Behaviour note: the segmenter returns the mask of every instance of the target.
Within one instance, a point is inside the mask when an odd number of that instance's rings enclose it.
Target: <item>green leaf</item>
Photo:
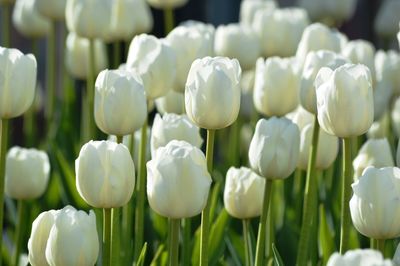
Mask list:
[[[229,235],[225,236],[225,241],[231,256],[230,256],[236,265],[240,266],[245,264],[245,249],[243,237],[238,234],[233,230],[229,228],[228,234]]]
[[[142,249],[136,264],[136,266],[142,266],[144,265],[147,249],[147,242],[145,242]],[[133,265],[135,265],[134,263]]]
[[[154,256],[150,264],[150,266],[154,266],[158,265],[157,263],[158,261],[161,257],[162,253],[164,252],[165,246],[164,244],[160,244],[158,248],[155,255]]]
[[[272,243],[272,249],[274,257],[274,261],[277,266],[284,266],[283,260],[282,259],[275,245],[275,243]]]
[[[319,234],[318,232],[319,238],[319,247],[320,253],[322,256],[324,266],[325,265],[329,259],[332,253],[336,250],[334,241],[334,235],[327,221],[326,216],[327,215],[323,204],[320,204],[319,209]]]
[[[210,263],[212,264],[217,262],[219,258],[223,253],[225,247],[224,238],[225,233],[227,230],[230,217],[225,209],[222,209],[222,210],[219,215],[215,222],[215,223],[212,224],[210,232],[209,245],[209,249]]]
[[[217,206],[218,200],[218,198],[220,194],[221,186],[221,182],[217,182],[213,188],[210,196],[210,223],[212,224],[214,220],[215,212]]]

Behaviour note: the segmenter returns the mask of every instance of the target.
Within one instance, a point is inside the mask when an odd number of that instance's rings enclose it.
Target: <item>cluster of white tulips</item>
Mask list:
[[[188,0],[0,0],[2,46],[0,50],[0,265],[64,266],[189,265],[322,265],[337,266],[400,265],[400,246],[396,249],[400,235],[400,64],[399,42],[400,1],[384,0],[373,23],[379,42],[380,50],[367,40],[351,40],[336,28],[354,16],[357,0],[298,0],[298,7],[281,8],[276,1],[258,0],[242,0],[238,22],[216,27],[199,21],[186,21],[174,27],[174,10],[186,4]],[[154,23],[150,6],[164,11],[165,38],[150,35]],[[32,55],[13,48],[11,27],[32,43]],[[46,38],[46,56],[40,56],[39,42]],[[44,91],[37,77],[43,68],[45,73]]]

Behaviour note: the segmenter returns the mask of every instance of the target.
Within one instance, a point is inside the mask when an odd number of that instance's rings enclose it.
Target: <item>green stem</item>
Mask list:
[[[384,256],[385,246],[385,239],[376,239],[376,249],[381,252],[383,257],[386,257]]]
[[[174,219],[170,218],[169,225],[170,227],[169,232],[170,230],[169,247],[169,266],[178,266],[179,258],[179,235],[180,219]]]
[[[47,98],[45,114],[46,119],[46,123],[48,132],[50,131],[53,120],[54,114],[55,103],[56,91],[56,70],[55,72],[57,58],[56,51],[56,26],[54,22],[50,26],[51,28],[48,36],[47,45],[47,66],[46,70],[47,78]]]
[[[206,206],[202,212],[201,221],[201,225],[200,248],[200,266],[208,266],[208,247],[209,239],[210,207],[210,197],[208,197]],[[206,156],[206,158],[208,171],[212,177],[213,164],[214,144],[215,134],[215,130],[208,129],[207,132]]]
[[[272,180],[270,179],[266,179],[265,182],[263,206],[262,212],[259,224],[259,227],[257,239],[256,253],[255,264],[257,266],[264,266],[265,250],[265,243],[266,233],[267,219],[268,211],[270,203],[272,187]]]
[[[243,237],[245,249],[245,265],[248,266],[252,266],[253,264],[253,260],[251,242],[249,229],[250,225],[250,220],[248,219],[244,219],[242,220],[243,230]]]
[[[14,252],[13,265],[17,266],[19,265],[19,261],[21,250],[22,239],[23,231],[23,225],[25,220],[24,217],[25,208],[25,204],[24,200],[19,200],[18,203],[18,216],[16,225],[15,238],[15,247]]]
[[[343,145],[342,149],[343,155],[343,164],[342,187],[341,212],[341,221],[340,244],[340,253],[343,254],[348,250],[351,221],[350,214],[349,203],[351,195],[351,185],[353,177],[352,170],[352,158],[351,151],[352,147],[351,142],[351,138],[343,138]]]
[[[119,208],[112,208],[111,219],[112,219],[111,228],[111,243],[110,250],[111,264],[114,265],[120,265],[120,244],[121,238],[120,240],[121,232],[120,213],[121,209]]]
[[[191,250],[190,246],[191,238],[191,218],[185,218],[187,219],[183,219],[183,232],[182,251],[182,265],[190,265],[191,259]]]
[[[317,119],[317,115],[315,115],[314,120],[312,138],[312,143],[310,148],[308,166],[306,180],[306,185],[304,198],[304,202],[302,224],[298,248],[297,259],[297,265],[306,265],[308,260],[310,245],[310,241],[311,231],[313,223],[313,218],[315,218],[316,205],[317,199],[317,178],[315,165],[317,156],[319,133],[319,124]]]
[[[230,165],[233,166],[238,167],[240,163],[240,154],[239,147],[240,139],[239,141],[240,135],[240,130],[241,126],[239,118],[232,125],[230,129],[230,141],[229,146],[231,150],[229,154],[230,160]]]
[[[86,142],[95,137],[94,134],[94,115],[93,117],[94,109],[94,85],[95,67],[95,63],[94,44],[95,40],[93,39],[89,39],[89,64],[87,80],[87,90],[86,95],[87,107],[86,122],[85,126],[88,128],[85,131],[84,142]]]
[[[377,246],[376,239],[372,238],[370,238],[370,248],[372,249],[376,249]]]
[[[0,146],[1,144],[0,153],[0,250],[2,250],[3,228],[4,205],[4,191],[5,171],[5,164],[6,158],[5,158],[7,150],[8,140],[8,131],[9,121],[6,119],[2,119],[1,122],[1,139]],[[2,265],[2,256],[0,256],[0,266]]]
[[[115,69],[118,69],[120,64],[121,58],[121,43],[120,41],[116,41],[115,43],[114,41],[113,47],[114,51],[113,52],[113,64]]]
[[[146,180],[146,153],[147,131],[147,120],[146,120],[141,130],[141,137],[139,151],[139,160],[138,177],[136,186],[137,192],[137,199],[135,213],[135,233],[134,256],[136,262],[140,254],[143,245],[144,233],[144,212]]]
[[[111,228],[112,222],[112,209],[103,209],[103,256],[102,260],[103,262],[103,266],[110,266],[112,265],[111,260],[111,250],[112,230],[112,226]]]
[[[174,27],[174,13],[172,8],[165,8],[164,11],[164,19],[165,35],[167,35]]]
[[[122,228],[123,232],[122,233],[124,241],[123,243],[124,255],[124,264],[122,265],[128,265],[131,259],[132,253],[131,255],[132,245],[132,225],[133,221],[132,202],[132,198],[128,203],[127,205],[123,206],[122,210],[123,214],[122,219]]]
[[[7,48],[11,48],[11,37],[10,39],[11,33],[11,27],[10,23],[11,19],[11,4],[7,3],[6,3],[1,6],[2,10],[2,26],[3,38],[2,43],[3,41],[3,46]]]

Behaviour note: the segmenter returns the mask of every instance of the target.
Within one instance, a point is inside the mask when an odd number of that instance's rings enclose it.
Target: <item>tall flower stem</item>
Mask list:
[[[203,211],[201,218],[201,225],[200,248],[200,266],[208,266],[208,248],[209,238],[210,208],[209,198],[208,197],[206,206]],[[208,129],[207,132],[206,156],[207,166],[208,171],[212,176],[213,164],[214,143],[215,135],[215,130]]]
[[[191,218],[186,218],[184,219],[183,220],[183,230],[182,249],[182,265],[190,265],[191,259],[191,250],[190,246],[191,238]]]
[[[112,235],[112,209],[105,209],[107,208],[103,209],[103,256],[102,260],[103,262],[103,266],[110,266],[112,265],[111,256],[111,251],[112,245],[111,247]]]
[[[113,45],[113,62],[114,68],[118,69],[119,65],[120,65],[121,55],[121,42],[119,41],[115,41]]]
[[[383,257],[386,257],[384,256],[385,246],[385,239],[377,239],[376,242],[376,249],[381,252]]]
[[[167,35],[174,27],[174,13],[172,8],[165,8],[164,11],[164,21],[165,35]]]
[[[5,172],[5,164],[6,158],[5,158],[7,150],[8,140],[8,131],[9,121],[6,119],[2,119],[1,122],[1,136],[0,147],[1,145],[0,152],[0,233],[0,250],[2,250],[2,245],[3,233],[2,235],[3,227],[4,205],[4,194]],[[0,266],[2,265],[2,256],[0,256]]]
[[[11,19],[11,4],[6,3],[1,6],[2,12],[2,46],[6,47],[7,48],[11,48],[11,37],[10,39],[11,33],[10,35],[11,29],[10,21]]]
[[[87,80],[86,103],[87,107],[85,117],[86,115],[86,121],[84,133],[84,140],[82,141],[86,142],[95,137],[93,134],[94,134],[94,114],[93,116],[94,110],[94,87],[95,65],[95,61],[94,44],[95,40],[93,39],[89,39],[89,64]]]
[[[352,168],[352,158],[351,151],[352,147],[351,142],[351,138],[343,138],[342,142],[343,162],[342,188],[341,211],[341,221],[340,244],[340,253],[343,254],[348,250],[349,242],[350,228],[351,224],[349,203],[351,195],[351,185],[353,177]]]
[[[265,255],[265,242],[266,234],[267,218],[272,189],[272,180],[270,179],[265,179],[265,183],[263,205],[262,213],[260,219],[257,240],[256,253],[255,262],[255,266],[263,266],[265,265],[264,261]]]
[[[244,219],[242,220],[243,230],[243,237],[245,249],[245,265],[248,266],[253,266],[253,260],[251,242],[249,229],[250,225],[250,220],[248,219]]]
[[[170,218],[169,221],[169,229],[170,233],[169,242],[169,266],[178,266],[179,262],[179,237],[180,219],[174,219]]]
[[[306,184],[304,196],[303,216],[297,255],[297,265],[306,265],[308,260],[309,252],[309,246],[310,242],[311,230],[313,226],[313,220],[316,216],[315,209],[317,198],[317,178],[315,165],[317,156],[319,133],[319,124],[317,119],[317,115],[314,115],[314,120],[312,138],[312,142],[309,154],[308,166],[306,180]]]
[[[23,227],[25,219],[24,217],[25,209],[25,204],[24,200],[19,200],[18,203],[18,216],[16,224],[15,239],[15,247],[13,256],[13,264],[14,266],[18,266],[19,264],[19,259],[21,251],[22,237],[24,228]]]
[[[147,120],[146,120],[141,130],[141,137],[139,151],[139,160],[138,177],[136,187],[137,191],[136,196],[137,194],[137,199],[135,213],[135,232],[134,255],[135,261],[137,260],[140,254],[143,245],[144,233],[144,213],[146,176],[146,153],[147,131]]]
[[[55,103],[56,91],[56,62],[57,58],[56,51],[56,23],[52,22],[50,27],[50,31],[48,35],[47,44],[47,53],[46,57],[47,61],[46,67],[47,83],[47,99],[45,112],[46,122],[48,133],[51,128],[53,122],[54,114]]]

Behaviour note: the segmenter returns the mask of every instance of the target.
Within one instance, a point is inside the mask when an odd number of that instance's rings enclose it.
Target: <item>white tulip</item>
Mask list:
[[[374,30],[379,36],[389,38],[394,37],[399,30],[398,24],[400,19],[400,1],[396,0],[385,0],[380,7],[376,15],[374,23]]]
[[[31,54],[25,55],[16,49],[11,49],[0,47],[0,117],[3,119],[10,119],[21,115],[29,109],[33,102],[35,93],[37,70],[37,65],[35,57]]]
[[[360,149],[358,153],[353,162],[354,174],[356,178],[360,177],[365,169],[370,166],[373,166],[377,168],[385,167],[394,166],[394,161],[392,155],[391,149],[389,143],[385,137],[381,139],[371,139],[367,140]]]
[[[388,136],[389,132],[389,127],[390,117],[388,112],[386,111],[381,117],[379,120],[373,122],[373,123],[367,133],[367,137],[370,139],[375,139],[384,138]]]
[[[369,69],[363,65],[347,64],[339,67],[334,71],[329,68],[321,68],[317,76],[315,83],[317,98],[318,120],[321,127],[328,133],[342,138],[347,137],[358,136],[366,132],[370,127],[373,121],[374,116],[372,82]]]
[[[227,172],[224,193],[224,207],[231,216],[241,219],[246,219],[255,217],[260,215],[262,211],[265,182],[265,179],[259,176],[247,167],[236,168],[232,167]]]
[[[300,105],[292,112],[287,114],[286,117],[292,121],[293,123],[297,125],[300,131],[301,132],[305,126],[306,126],[314,121],[314,116],[313,114],[309,112]]]
[[[109,141],[90,141],[82,147],[78,157],[75,162],[76,180],[77,189],[81,197],[90,205],[97,208],[115,208],[124,206],[130,199],[133,193],[135,182],[135,168],[129,150],[123,144],[119,144]]]
[[[397,74],[400,72],[400,54],[396,51],[392,50],[386,51],[378,50],[375,55],[375,63],[376,77],[377,81],[384,81],[386,84],[388,81],[393,88],[393,93],[400,95],[400,75]]]
[[[385,260],[381,253],[379,251],[371,249],[367,249],[361,250],[362,249],[358,249],[354,250],[347,251],[343,256],[336,252],[332,254],[327,263],[327,266],[393,266],[392,262],[388,259]]]
[[[188,1],[189,0],[147,0],[148,4],[153,7],[159,9],[163,9],[168,8],[172,9],[180,7],[185,5]]]
[[[391,111],[391,119],[393,130],[393,131],[398,138],[400,137],[400,97],[398,97],[395,101]]]
[[[254,18],[256,13],[261,10],[266,12],[271,11],[277,7],[277,5],[275,1],[253,0],[243,0],[242,2],[241,0],[239,19],[240,23],[241,23],[245,25],[249,25],[249,26],[253,24]]]
[[[298,75],[295,70],[291,59],[275,57],[271,57],[265,60],[261,58],[257,60],[253,98],[255,107],[257,111],[267,116],[282,116],[292,111],[297,107],[300,81]]]
[[[44,16],[52,20],[58,20],[60,21],[65,19],[66,7],[67,0],[35,0],[36,4],[35,4],[38,11]]]
[[[155,101],[155,104],[158,112],[162,114],[167,113],[172,113],[181,114],[185,113],[184,106],[184,94],[182,93],[177,92],[173,90],[170,90],[165,96],[157,98]]]
[[[400,218],[400,200],[399,196],[400,190],[400,169],[396,167],[376,168],[368,167],[360,178],[352,184],[353,195],[350,201],[350,211],[353,224],[360,233],[368,237],[376,239],[389,239],[398,237],[400,234],[400,224],[397,222]]]
[[[43,37],[49,32],[50,28],[50,21],[39,13],[35,7],[35,3],[38,0],[17,0],[13,10],[12,20],[15,27],[18,31],[20,33],[26,37],[31,38],[38,38]]]
[[[50,164],[48,156],[45,152],[34,149],[28,149],[17,147],[13,147],[8,152],[6,158],[5,187],[5,193],[10,197],[16,199],[34,199],[40,197],[46,191],[50,173]]]
[[[173,86],[175,79],[176,71],[175,67],[176,63],[175,53],[165,42],[153,36],[145,34],[142,34],[135,37],[132,41],[129,48],[127,63],[126,65],[127,69],[133,69],[141,76],[146,92],[147,99],[152,100],[165,95]]]
[[[147,163],[147,195],[150,207],[156,212],[163,216],[176,219],[192,217],[199,214],[203,210],[206,205],[209,192],[212,180],[207,170],[205,155],[197,148],[184,141],[179,141],[173,140],[164,147],[159,148],[152,160]]]
[[[375,59],[375,49],[372,43],[364,40],[353,40],[355,41],[350,41],[343,47],[342,52],[343,56],[347,58],[351,63],[356,64],[363,64],[368,67],[371,73],[373,81],[375,78],[375,67],[374,63]]]
[[[300,133],[298,127],[287,118],[279,118],[273,117],[267,120],[261,118],[257,124],[249,149],[249,161],[252,168],[254,170],[262,176],[269,179],[283,179],[288,177],[295,169],[298,162],[300,142]]]
[[[227,127],[236,121],[240,107],[240,89],[241,69],[239,63],[236,59],[231,59],[220,57],[207,57],[202,59],[198,59],[194,61],[190,69],[186,85],[185,94],[185,102],[186,112],[189,118],[197,125],[202,128],[211,129],[219,129]]]

